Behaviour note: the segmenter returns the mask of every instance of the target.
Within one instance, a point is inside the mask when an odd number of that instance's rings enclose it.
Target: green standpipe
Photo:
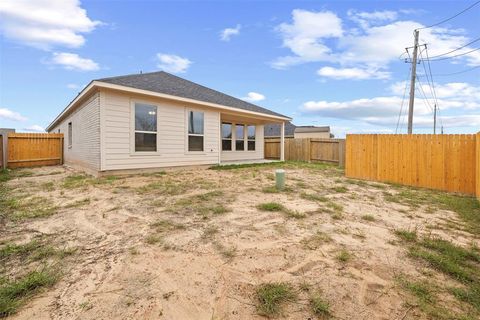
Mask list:
[[[276,188],[279,190],[283,190],[285,186],[285,170],[281,169],[279,169],[275,171],[276,183]]]

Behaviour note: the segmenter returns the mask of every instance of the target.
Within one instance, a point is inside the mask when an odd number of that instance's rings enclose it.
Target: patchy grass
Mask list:
[[[376,220],[374,215],[370,214],[365,214],[367,215],[364,215],[360,218],[363,218],[361,219],[367,221],[372,222]]]
[[[480,203],[475,197],[465,196],[438,191],[417,188],[401,187],[400,185],[398,193],[392,194],[394,193],[384,191],[384,200],[409,206],[413,208],[425,207],[427,210],[431,211],[437,209],[449,210],[457,213],[459,217],[463,220],[464,225],[459,225],[458,228],[471,232],[473,234],[480,234]]]
[[[86,198],[78,200],[77,200],[65,205],[64,208],[77,208],[90,204],[91,200],[90,198]]]
[[[346,263],[350,261],[353,257],[353,256],[350,252],[345,249],[343,249],[339,251],[336,256],[337,257],[335,257],[337,261],[344,263]]]
[[[211,239],[213,238],[215,234],[219,233],[219,229],[217,226],[213,225],[209,225],[203,230],[202,239],[207,240]]]
[[[415,230],[409,231],[411,230],[398,229],[394,231],[395,235],[405,242],[415,242],[417,239],[417,231]]]
[[[152,245],[160,243],[163,243],[163,237],[162,235],[154,234],[149,234],[151,235],[147,235],[146,239],[145,237],[145,242],[148,244]]]
[[[327,234],[321,231],[316,231],[318,232],[309,237],[304,238],[301,242],[304,247],[310,250],[315,250],[319,248],[323,245],[327,243],[329,243],[333,241],[331,237]]]
[[[59,249],[50,244],[44,239],[35,239],[29,242],[22,244],[8,243],[0,248],[0,261],[5,262],[13,258],[20,258],[23,262],[30,261],[36,261],[46,259],[52,257],[57,257],[62,258],[69,255],[73,254],[76,250],[72,248]]]
[[[282,204],[274,202],[270,202],[266,203],[262,203],[256,206],[258,210],[264,211],[279,212],[284,210],[285,208]]]
[[[229,261],[233,259],[236,255],[237,251],[237,247],[235,246],[226,246],[221,243],[217,241],[217,242],[214,243],[214,246],[219,253],[226,259]]]
[[[294,290],[290,284],[282,282],[275,283],[266,283],[259,286],[256,291],[257,302],[258,302],[256,307],[258,314],[269,317],[273,316],[282,315],[282,308],[283,304],[289,301],[296,301],[296,295]]]
[[[298,211],[289,209],[282,205],[282,204],[274,202],[269,202],[267,203],[262,203],[256,206],[257,209],[262,211],[277,212],[283,212],[287,217],[297,219],[301,219],[306,217],[306,214]]]
[[[169,211],[179,214],[181,213],[185,214],[196,213],[201,215],[204,219],[208,219],[210,214],[217,215],[226,213],[230,211],[230,209],[224,205],[227,201],[231,201],[233,197],[225,195],[222,191],[215,190],[205,193],[191,196],[183,198],[178,199],[173,206],[169,208]]]
[[[309,301],[310,305],[312,311],[317,317],[326,318],[330,317],[330,307],[329,303],[325,300],[324,301],[323,297],[318,293],[313,295],[312,296]]]
[[[51,286],[58,280],[58,274],[47,268],[44,268],[39,271],[33,271],[20,278],[13,280],[6,280],[0,284],[0,317],[5,317],[15,313],[21,305],[22,305],[26,302],[28,298],[32,296],[43,288]]]
[[[158,220],[153,223],[150,224],[150,227],[155,229],[155,231],[159,232],[163,232],[175,230],[182,230],[186,229],[186,226],[182,224],[178,223],[168,220]]]
[[[396,234],[408,245],[409,256],[415,259],[423,262],[429,267],[442,273],[453,281],[457,282],[458,286],[453,287],[447,282],[443,281],[430,284],[426,282],[409,282],[405,280],[402,283],[403,287],[414,295],[418,301],[422,310],[430,316],[442,319],[453,318],[463,318],[467,319],[480,317],[480,252],[477,247],[463,247],[446,240],[435,237],[429,237],[419,238],[416,233],[396,230]],[[463,304],[461,313],[457,315],[457,311],[448,309],[439,302],[438,304],[432,292],[432,287],[437,287],[445,294],[449,294]],[[445,314],[450,314],[450,317],[444,317]]]
[[[316,194],[313,194],[302,192],[300,195],[301,198],[312,201],[321,202],[328,202],[329,200],[327,197]]]
[[[348,192],[348,188],[347,188],[344,186],[336,186],[332,188],[331,189],[331,190],[337,193],[344,193]]]

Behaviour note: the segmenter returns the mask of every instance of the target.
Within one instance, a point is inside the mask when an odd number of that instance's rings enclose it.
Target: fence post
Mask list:
[[[475,152],[476,156],[475,167],[476,173],[475,177],[476,189],[476,196],[479,201],[480,201],[480,132],[478,132],[475,136],[475,142],[476,148]]]
[[[346,139],[341,139],[343,140],[338,140],[339,156],[339,167],[344,168],[345,166],[345,157],[346,157],[345,153],[346,143]]]

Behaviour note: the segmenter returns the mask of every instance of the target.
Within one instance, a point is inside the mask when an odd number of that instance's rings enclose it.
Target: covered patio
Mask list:
[[[264,144],[264,128],[266,124],[279,124],[281,128],[280,133],[280,157],[279,161],[284,161],[285,157],[285,120],[281,120],[274,116],[270,116],[263,114],[247,115],[235,112],[229,113],[221,112],[220,117],[220,164],[262,163],[276,161],[269,159],[265,159]]]

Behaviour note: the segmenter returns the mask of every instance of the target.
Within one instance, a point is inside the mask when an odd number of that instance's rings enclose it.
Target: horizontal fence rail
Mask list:
[[[460,193],[480,195],[480,147],[480,134],[450,135],[438,135],[422,134],[408,135],[368,134],[366,135],[347,135],[346,142],[346,160],[345,173],[347,177],[388,182]]]
[[[63,134],[33,133],[8,133],[7,167],[11,168],[56,165],[63,163]]]
[[[285,160],[306,161],[325,161],[340,164],[338,165],[343,166],[345,162],[345,139],[330,139],[308,138],[285,138]],[[266,159],[280,159],[280,138],[265,138],[265,146],[264,150]]]

